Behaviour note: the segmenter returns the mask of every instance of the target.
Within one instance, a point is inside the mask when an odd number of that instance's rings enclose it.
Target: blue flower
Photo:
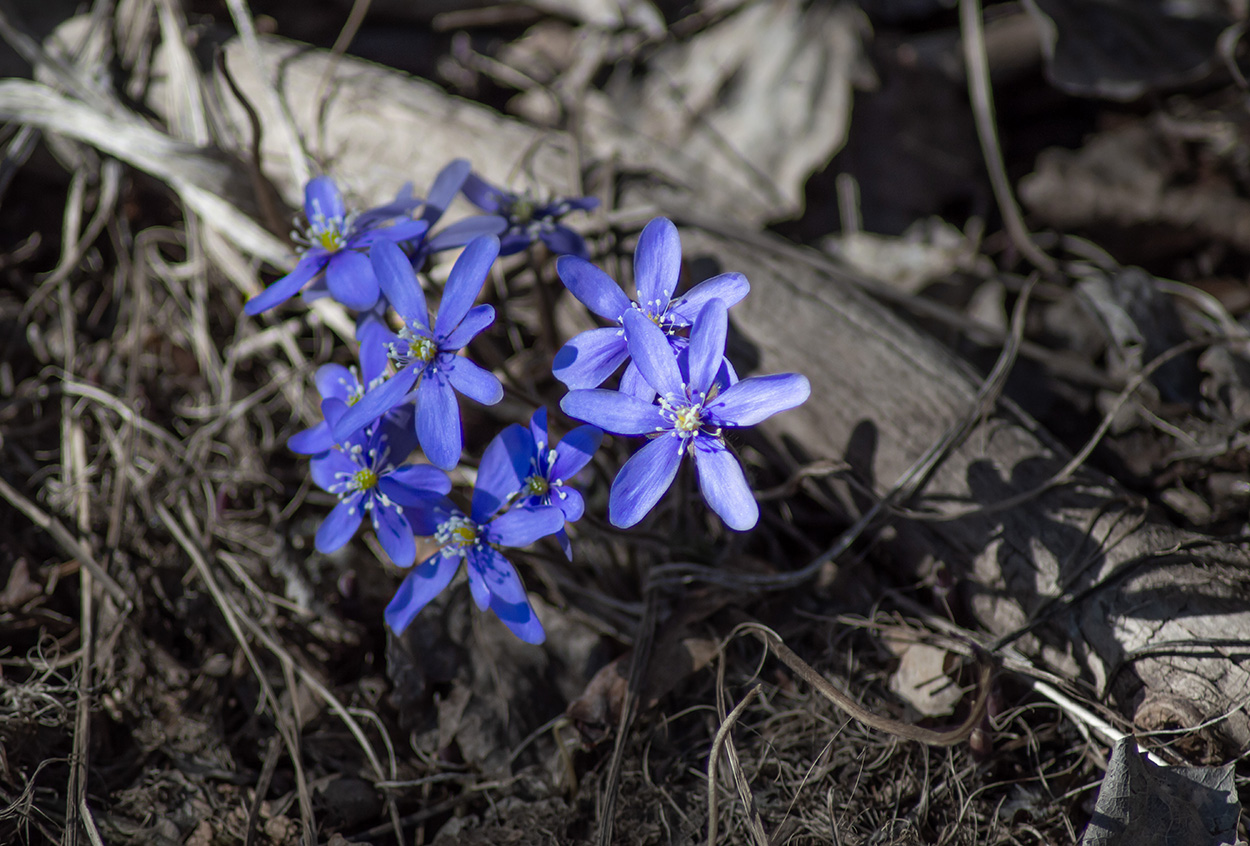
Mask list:
[[[560,405],[568,415],[620,435],[646,435],[652,439],[628,460],[611,485],[608,516],[614,525],[624,528],[635,524],[652,509],[674,480],[683,455],[694,453],[701,493],[708,504],[730,528],[741,531],[752,528],[758,521],[758,508],[739,463],[725,444],[723,429],[747,427],[804,402],[810,394],[809,380],[795,373],[748,378],[727,387],[717,377],[726,342],[727,314],[725,303],[712,298],[695,317],[687,349],[680,355],[674,352],[662,329],[640,311],[632,310],[624,315],[630,353],[645,379],[658,394],[658,404],[650,404],[625,393],[599,389],[570,391]]]
[[[612,278],[589,262],[568,255],[557,260],[557,272],[569,291],[593,313],[618,325],[585,331],[570,340],[558,351],[553,364],[553,375],[573,390],[599,387],[630,356],[625,319],[627,313],[639,313],[661,330],[677,353],[687,345],[682,334],[702,307],[714,298],[731,307],[749,293],[749,283],[741,273],[724,273],[705,280],[677,299],[672,299],[681,271],[681,246],[676,227],[667,218],[655,218],[644,227],[635,250],[634,273],[638,302],[631,301]],[[622,377],[621,390],[647,402],[655,395],[632,361]],[[736,380],[736,374],[724,362],[730,383]]]
[[[539,202],[530,190],[520,194],[509,192],[491,185],[475,174],[470,173],[464,182],[462,190],[465,196],[481,209],[500,216],[506,221],[506,230],[501,237],[501,255],[510,255],[519,252],[537,240],[541,240],[552,252],[588,258],[589,252],[581,235],[558,221],[573,210],[589,210],[598,206],[599,201],[593,197],[557,198],[545,203]]]
[[[369,210],[357,216],[347,213],[340,192],[329,177],[322,176],[311,179],[305,189],[305,214],[309,224],[302,236],[295,237],[305,244],[302,256],[293,270],[246,303],[245,314],[256,315],[284,302],[324,271],[324,285],[331,297],[352,309],[365,309],[375,304],[379,294],[378,281],[363,251],[375,243],[405,241],[422,236],[428,227],[426,222],[405,217],[408,211],[420,203],[407,188],[392,203]],[[404,218],[389,226],[381,225],[398,217]],[[310,291],[309,296],[314,298],[318,295]]]
[[[327,402],[332,401],[348,406],[353,405],[361,399],[368,388],[375,387],[383,382],[388,361],[385,348],[379,345],[361,347],[362,359],[360,369],[363,375],[354,366],[350,368],[334,363],[324,365],[316,372],[315,383],[323,400],[322,407],[323,416],[327,416]],[[288,440],[288,448],[297,453],[305,455],[319,456],[337,445],[328,423],[324,420],[314,426],[297,433]]]
[[[602,441],[603,432],[595,426],[585,425],[570,431],[558,445],[550,444],[546,408],[540,408],[533,416],[528,427],[513,424],[500,432],[484,451],[478,470],[478,490],[503,492],[503,499],[494,507],[498,509],[513,503],[522,507],[552,505],[560,509],[567,523],[577,522],[584,513],[584,501],[580,492],[568,483],[588,464]],[[572,547],[567,533],[562,527],[555,535],[567,557],[572,561]]]
[[[414,447],[410,426],[400,427],[386,421],[379,422],[311,461],[311,476],[319,487],[338,496],[340,500],[318,529],[315,544],[317,550],[326,553],[339,549],[354,535],[367,512],[370,516],[374,530],[383,548],[394,562],[401,566],[411,566],[415,558],[414,531],[406,509],[427,504],[450,490],[450,481],[445,473],[428,465],[402,464]]]
[[[476,237],[501,234],[507,227],[506,221],[497,215],[477,215],[461,219],[436,232],[432,230],[460,191],[472,167],[466,159],[456,159],[442,169],[432,183],[418,219],[425,222],[429,228],[419,239],[407,242],[404,246],[414,270],[421,270],[431,254],[445,250],[463,247]],[[357,339],[362,340],[375,324],[384,323],[386,311],[390,304],[383,294],[372,307],[361,311],[357,318]]]
[[[371,388],[330,427],[335,438],[343,440],[408,399],[415,387],[417,404],[416,431],[420,446],[433,465],[449,470],[457,466],[462,448],[462,433],[455,390],[487,406],[499,402],[504,394],[496,376],[456,353],[494,322],[495,313],[491,305],[472,306],[498,253],[498,240],[492,236],[474,239],[459,256],[450,273],[432,328],[424,294],[408,259],[396,245],[383,241],[375,245],[370,257],[382,289],[404,324],[397,334],[380,325],[362,341],[362,358],[379,345],[384,345],[397,372],[377,387]]]
[[[524,587],[514,567],[494,546],[521,547],[558,531],[564,524],[564,515],[557,507],[549,506],[516,508],[490,519],[501,492],[485,490],[479,481],[468,516],[446,498],[439,498],[414,511],[412,518],[417,534],[433,536],[441,549],[416,567],[404,580],[385,611],[386,622],[395,633],[401,634],[424,607],[452,581],[462,559],[466,563],[471,594],[480,610],[491,609],[518,638],[527,643],[541,643],[545,638],[544,630],[528,601]]]

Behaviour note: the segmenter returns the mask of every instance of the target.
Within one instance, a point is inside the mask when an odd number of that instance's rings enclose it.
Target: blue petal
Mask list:
[[[620,329],[609,327],[589,330],[581,333],[568,341],[557,353],[553,361],[553,375],[571,389],[593,388],[602,384],[629,356],[628,347]]]
[[[387,226],[379,226],[371,228],[352,238],[349,245],[352,249],[363,249],[371,247],[379,243],[389,242],[396,243],[415,241],[425,234],[429,227],[427,221],[405,218]]]
[[[418,439],[422,449],[432,464],[445,470],[454,469],[459,460],[463,445],[459,410],[454,391],[441,372],[428,372],[418,387],[417,424]]]
[[[315,375],[314,381],[321,397],[346,400],[355,392],[359,385],[359,381],[348,368],[338,364],[331,363],[319,367]]]
[[[491,602],[491,609],[496,615],[518,639],[526,643],[539,644],[545,640],[545,633],[538,618],[527,601],[511,604],[505,603],[501,600],[496,599]]]
[[[478,237],[488,235],[501,235],[508,227],[506,219],[497,215],[480,215],[462,219],[450,224],[429,238],[426,242],[430,251],[435,252],[463,246]]]
[[[724,358],[727,333],[727,310],[725,304],[719,300],[713,299],[704,306],[693,323],[688,351],[689,385],[692,391],[704,394],[709,390]]]
[[[540,238],[553,253],[561,255],[569,255],[585,259],[589,258],[589,251],[585,241],[581,235],[566,226],[559,225],[550,230],[540,231]]]
[[[630,309],[631,302],[616,282],[602,270],[583,259],[575,256],[561,256],[556,263],[557,273],[568,290],[593,313],[608,320],[618,321],[625,312]]]
[[[560,402],[561,409],[570,417],[587,422],[607,432],[620,435],[640,435],[649,434],[667,428],[658,406],[646,403],[634,397],[607,389],[571,390]]]
[[[330,553],[340,548],[348,542],[357,530],[363,518],[361,507],[363,496],[359,492],[344,499],[334,507],[318,529],[315,539],[315,548],[321,553]]]
[[[681,272],[681,246],[676,227],[667,218],[657,217],[645,226],[635,250],[634,272],[639,304],[655,316],[664,312],[676,287]]]
[[[602,442],[603,431],[594,426],[588,425],[578,427],[566,434],[559,444],[556,453],[556,458],[550,470],[550,475],[553,480],[569,481],[588,464]]]
[[[478,296],[491,266],[499,252],[499,240],[492,236],[484,236],[475,239],[469,243],[454,264],[443,292],[434,328],[435,338],[445,339],[461,322]]]
[[[480,569],[469,565],[469,560],[466,555],[466,567],[471,594],[475,604],[479,610],[485,610],[490,606],[491,594]]]
[[[415,559],[416,550],[413,529],[399,508],[382,506],[376,499],[372,510],[374,531],[383,548],[394,563],[402,567],[410,567]]]
[[[567,485],[558,486],[552,496],[552,502],[563,514],[566,523],[578,522],[584,514],[584,499],[579,491]]]
[[[550,445],[548,418],[546,406],[542,406],[537,409],[531,417],[529,424],[529,430],[532,440],[533,448],[531,452],[535,455],[540,444],[545,447]]]
[[[331,296],[337,301],[347,307],[354,309],[367,309],[375,304],[379,295],[379,286],[370,261],[364,254],[349,250],[338,252],[331,256],[326,269],[326,280]]]
[[[634,364],[638,367],[646,381],[662,396],[685,396],[685,389],[674,353],[664,332],[639,310],[631,309],[624,317],[627,345]]]
[[[466,358],[457,356],[447,356],[442,365],[451,385],[462,394],[484,405],[494,405],[503,399],[503,388],[498,378],[488,371]]]
[[[356,217],[353,228],[358,231],[370,228],[388,219],[405,215],[423,202],[415,194],[412,182],[404,184],[391,202],[366,210]]]
[[[471,202],[484,210],[491,212],[499,212],[511,203],[515,196],[506,193],[486,182],[474,173],[470,173],[466,178],[461,189],[463,193]]]
[[[472,308],[460,323],[443,341],[439,346],[445,350],[455,351],[464,347],[475,337],[487,328],[492,325],[495,319],[495,311],[492,306],[483,304]]]
[[[387,299],[406,324],[420,326],[429,332],[428,311],[424,293],[408,258],[397,245],[385,241],[377,244],[370,250],[370,259],[380,287]]]
[[[746,296],[750,289],[749,281],[741,273],[729,272],[710,278],[694,286],[685,294],[670,304],[669,314],[680,318],[683,323],[690,323],[706,303],[713,299],[719,299],[728,307],[734,305]]]
[[[563,528],[565,520],[562,512],[554,506],[539,506],[535,507],[516,507],[490,521],[483,529],[483,539],[501,546],[512,547],[524,547]]]
[[[466,558],[467,567],[471,580],[475,574],[481,579],[491,599],[498,599],[508,604],[522,603],[527,601],[525,589],[514,567],[502,554],[488,546],[480,545],[470,550]]]
[[[402,217],[389,226],[381,226],[370,230],[356,242],[357,246],[369,246],[386,241],[390,241],[400,245],[405,241],[414,241],[423,235],[430,229],[430,224],[423,220],[413,220],[409,217]]]
[[[271,284],[266,290],[249,300],[244,307],[244,312],[248,315],[256,315],[284,302],[299,292],[304,285],[324,268],[327,261],[327,254],[321,253],[317,255],[307,255],[300,259],[296,266],[290,273]]]
[[[405,505],[405,515],[412,527],[415,535],[425,537],[431,536],[436,533],[439,526],[451,516],[460,513],[453,503],[445,496],[415,499],[413,504]]]
[[[337,422],[331,421],[331,427],[335,438],[340,442],[346,441],[349,437],[403,402],[420,372],[416,365],[410,365],[392,376],[380,385],[366,392],[356,404],[350,407]]]
[[[341,483],[343,474],[350,475],[356,472],[361,467],[340,450],[332,450],[310,462],[310,474],[315,484],[324,490],[331,491]]]
[[[776,374],[748,378],[729,387],[705,408],[715,424],[728,427],[741,427],[753,425],[776,413],[795,407],[803,403],[810,394],[810,384],[805,376],[798,374]]]
[[[345,209],[342,197],[333,180],[326,176],[313,177],[305,186],[305,202],[304,207],[305,215],[311,224],[316,218],[323,217],[329,220],[344,218]]]
[[[293,435],[288,439],[287,446],[293,452],[304,455],[319,455],[331,449],[336,445],[327,423],[323,421],[314,426]]]
[[[424,504],[432,497],[449,493],[451,486],[450,480],[444,471],[426,464],[409,464],[395,469],[379,480],[379,486],[388,497],[402,505],[415,505]]]
[[[631,360],[624,370],[619,383],[619,390],[623,393],[633,396],[647,403],[653,402],[656,397],[656,391],[643,376],[637,365]]]
[[[437,174],[430,188],[425,207],[422,212],[422,218],[432,224],[438,220],[460,191],[471,170],[471,163],[464,158],[453,160]]]
[[[520,491],[529,471],[531,457],[534,451],[533,441],[526,429],[518,424],[512,424],[503,429],[489,444],[483,454],[479,465],[471,509],[471,517],[477,522],[485,522],[507,503],[509,498]]]
[[[639,522],[655,505],[671,485],[680,465],[682,440],[674,435],[664,435],[651,440],[628,460],[618,474],[611,487],[609,497],[609,519],[612,524],[621,528],[628,528]]]
[[[704,499],[731,529],[744,532],[757,524],[759,516],[758,507],[739,463],[719,438],[705,437],[696,437],[693,450],[697,468],[700,489]]]
[[[512,229],[500,236],[500,256],[509,256],[520,252],[525,249],[534,241],[527,231],[521,231]]]
[[[387,345],[396,338],[384,324],[363,327],[363,335],[359,336],[360,344],[358,355],[360,363],[361,377],[366,390],[377,380],[385,374],[389,359]]]
[[[460,557],[455,555],[436,554],[422,563],[405,578],[384,613],[386,624],[397,634],[402,634],[418,613],[452,581],[458,568]]]

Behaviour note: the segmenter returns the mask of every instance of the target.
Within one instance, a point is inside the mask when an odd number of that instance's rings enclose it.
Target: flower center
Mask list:
[[[689,405],[682,407],[674,408],[674,428],[684,434],[692,434],[700,429],[703,423],[703,410],[701,405]]]
[[[416,361],[427,365],[434,360],[438,352],[438,346],[432,338],[414,333],[411,329],[406,326],[398,332],[399,340],[388,345],[388,356],[397,369],[402,369]]]
[[[527,495],[540,497],[545,496],[549,493],[550,487],[550,481],[544,476],[536,474],[528,477],[525,484],[525,490]]]
[[[530,222],[537,208],[536,198],[529,191],[513,200],[508,207],[508,216],[514,224],[524,225]]]
[[[438,526],[435,535],[436,542],[444,546],[453,546],[459,549],[479,544],[480,527],[470,519],[456,514]]]
[[[314,226],[310,231],[310,241],[328,252],[335,253],[342,249],[345,244],[345,239],[340,229],[337,221],[327,221],[327,227],[319,230]]]
[[[363,491],[371,489],[377,486],[378,482],[378,477],[376,472],[367,468],[362,468],[354,473],[349,484],[350,488]]]

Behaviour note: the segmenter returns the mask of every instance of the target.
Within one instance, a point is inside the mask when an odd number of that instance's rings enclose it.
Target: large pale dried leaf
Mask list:
[[[861,38],[866,26],[861,12],[847,4],[811,6],[791,1],[750,4],[686,42],[666,46],[650,62],[645,74],[627,89],[588,93],[585,127],[591,145],[599,155],[621,154],[629,165],[646,170],[700,194],[703,207],[711,206],[741,221],[755,223],[793,214],[802,208],[803,184],[812,172],[826,163],[844,143],[850,116],[853,82],[862,59]]]

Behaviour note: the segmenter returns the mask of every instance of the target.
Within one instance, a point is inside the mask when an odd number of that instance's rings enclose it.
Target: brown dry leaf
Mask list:
[[[889,689],[925,717],[938,717],[950,715],[963,697],[963,692],[946,674],[947,660],[949,656],[947,650],[927,644],[890,639],[886,643],[899,658],[899,664],[889,682]]]
[[[591,680],[582,695],[569,704],[565,714],[576,724],[584,742],[594,745],[606,738],[617,725],[628,694],[628,677],[633,651],[629,650],[599,670]],[[654,708],[663,696],[674,689],[689,676],[706,666],[718,652],[716,640],[694,636],[659,638],[653,648],[640,702],[647,708]]]
[[[29,570],[29,566],[24,558],[18,558],[10,571],[4,589],[0,594],[0,610],[18,608],[42,594],[43,590],[41,585],[31,580]]]

